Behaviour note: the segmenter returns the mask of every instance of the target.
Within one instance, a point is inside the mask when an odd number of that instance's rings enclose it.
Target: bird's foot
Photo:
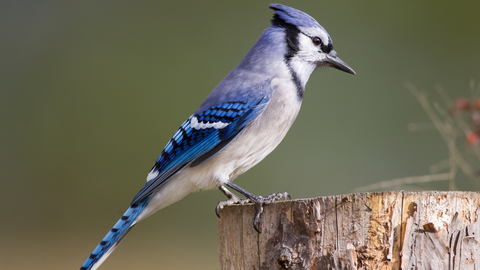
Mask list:
[[[215,211],[218,218],[220,218],[219,211],[219,209],[223,209],[225,207],[223,206],[235,205],[235,204],[239,205],[243,205],[248,203],[252,203],[252,201],[248,199],[242,199],[232,193],[229,193],[228,195],[225,193],[228,197],[229,199],[225,201],[220,201],[217,205]]]
[[[263,205],[269,204],[278,200],[282,199],[286,200],[288,199],[286,198],[291,199],[290,195],[286,192],[283,192],[279,193],[273,193],[269,195],[264,197],[260,196],[252,196],[251,198],[247,199],[256,205],[256,211],[253,223],[254,228],[258,233],[262,232],[259,229],[259,224],[261,220],[261,215],[263,212]]]
[[[242,205],[249,203],[254,203],[256,210],[255,216],[253,221],[253,225],[255,230],[260,233],[259,226],[261,219],[261,215],[263,212],[263,205],[269,204],[278,200],[282,199],[286,200],[291,199],[290,195],[286,192],[282,192],[280,193],[273,193],[269,195],[264,197],[260,196],[252,196],[246,199],[242,199],[231,193],[227,195],[229,198],[228,200],[219,202],[216,207],[216,214],[220,219],[219,209],[223,209],[224,206],[237,204]]]
[[[291,198],[287,192],[273,193],[269,195],[264,197],[255,195],[234,184],[233,182],[228,182],[225,184],[240,193],[246,196],[247,199],[241,199],[235,195],[223,186],[219,186],[219,190],[223,192],[229,199],[226,201],[219,202],[216,207],[216,214],[220,219],[219,209],[223,209],[224,206],[229,205],[239,204],[254,203],[256,207],[256,211],[254,219],[253,224],[255,230],[260,233],[260,230],[258,229],[258,225],[261,219],[261,215],[263,212],[263,205],[269,204],[275,201],[282,199],[286,200]]]

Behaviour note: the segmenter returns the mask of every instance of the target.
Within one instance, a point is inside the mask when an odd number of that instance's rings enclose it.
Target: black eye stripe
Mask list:
[[[329,52],[333,50],[333,46],[331,43],[327,45],[320,45],[321,50],[326,53],[331,53]]]
[[[320,50],[325,53],[330,53],[331,50],[333,50],[333,46],[330,39],[329,38],[329,42],[326,46],[323,42],[320,37],[316,36],[309,36],[303,33],[301,34],[303,34],[311,39],[313,44],[317,46],[320,46]]]

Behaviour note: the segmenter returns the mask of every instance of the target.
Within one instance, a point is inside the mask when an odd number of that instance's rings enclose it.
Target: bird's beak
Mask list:
[[[352,74],[356,74],[354,70],[347,64],[344,61],[337,57],[337,53],[333,50],[328,54],[326,54],[326,58],[324,61],[325,65],[328,66],[332,67],[345,72]]]

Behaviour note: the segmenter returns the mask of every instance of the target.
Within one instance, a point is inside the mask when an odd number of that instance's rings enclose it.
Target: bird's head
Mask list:
[[[302,73],[306,73],[310,76],[311,71],[320,66],[329,66],[351,74],[355,74],[354,70],[337,56],[336,52],[333,48],[332,40],[326,31],[314,18],[303,12],[293,8],[279,4],[271,4],[269,7],[275,11],[272,21],[272,27],[276,27],[283,28],[285,33],[285,41],[287,45],[287,52],[285,55],[285,59],[290,67],[302,78]]]

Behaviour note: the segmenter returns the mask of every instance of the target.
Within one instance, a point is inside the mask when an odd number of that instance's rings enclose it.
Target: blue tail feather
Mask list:
[[[82,266],[79,270],[93,270],[97,268],[108,256],[118,245],[134,226],[134,222],[139,215],[144,209],[148,204],[151,199],[147,197],[143,200],[132,204],[124,214],[107,234],[102,240],[89,257]]]

